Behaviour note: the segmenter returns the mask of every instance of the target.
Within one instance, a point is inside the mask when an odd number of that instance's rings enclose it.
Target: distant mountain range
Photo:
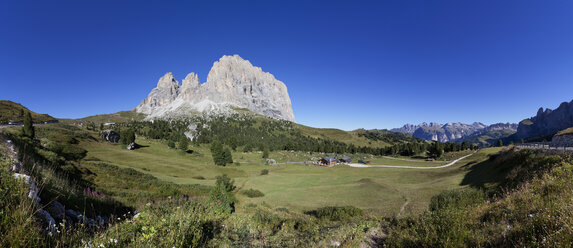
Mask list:
[[[482,136],[493,134],[492,136],[497,139],[500,138],[504,138],[514,133],[517,129],[518,124],[504,123],[497,123],[488,126],[479,122],[475,122],[471,124],[459,123],[448,123],[444,124],[436,123],[425,123],[425,122],[418,125],[407,124],[400,128],[390,129],[394,132],[407,133],[413,134],[413,136],[426,140],[429,140],[443,142],[454,142],[467,140],[467,138],[476,139]],[[504,132],[499,132],[502,130],[507,130]],[[498,134],[504,134],[501,136]]]
[[[477,143],[482,145],[491,144],[501,138],[506,143],[523,141],[527,142],[544,141],[550,141],[555,134],[563,130],[573,127],[573,101],[561,103],[555,110],[541,107],[533,117],[522,120],[519,124],[503,123],[494,124],[487,126],[476,121],[472,124],[456,123],[438,124],[440,123],[422,123],[418,125],[407,124],[399,128],[391,129],[391,131],[396,132],[413,134],[413,136],[427,140],[431,140],[443,142],[459,142],[466,141],[470,143]]]

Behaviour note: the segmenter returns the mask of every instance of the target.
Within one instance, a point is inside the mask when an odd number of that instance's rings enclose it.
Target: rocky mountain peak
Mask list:
[[[149,114],[149,118],[175,117],[203,111],[215,112],[220,111],[225,112],[232,111],[232,107],[241,108],[247,108],[253,112],[274,118],[294,121],[290,98],[284,83],[276,79],[272,74],[265,72],[259,67],[254,66],[248,61],[237,55],[224,56],[214,63],[204,84],[200,83],[197,74],[189,73],[180,86],[171,73],[165,74],[160,80],[158,85],[140,105],[136,107],[136,111]]]
[[[451,122],[443,124],[432,122],[428,123],[424,122],[418,125],[407,124],[400,128],[397,128],[390,130],[396,132],[409,133],[413,134],[413,136],[427,140],[431,140],[443,142],[448,142],[461,139],[482,130],[485,130],[489,127],[480,122],[475,122],[471,124],[467,124],[458,122]],[[516,128],[515,124],[509,125],[497,125],[496,129],[514,129]]]
[[[190,88],[196,88],[200,86],[200,82],[197,74],[193,72],[191,72],[182,80],[182,84],[181,88],[185,89]]]
[[[173,72],[168,72],[163,76],[161,77],[157,84],[157,88],[179,88],[179,84],[177,80],[176,81],[172,73]]]
[[[569,102],[564,102],[559,105],[559,107],[554,110],[547,108],[545,109],[542,107],[538,110],[536,116],[526,119],[519,124],[517,132],[513,137],[515,140],[533,138],[540,138],[538,139],[546,138],[553,135],[559,131],[573,126],[573,101]]]

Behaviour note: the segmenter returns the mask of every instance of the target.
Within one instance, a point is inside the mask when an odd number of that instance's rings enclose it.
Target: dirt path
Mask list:
[[[387,156],[382,156],[382,157],[390,159],[405,161],[414,162],[432,162],[437,163],[450,162],[448,161],[425,161],[421,160],[405,159],[399,158]]]
[[[412,166],[403,166],[383,165],[375,165],[357,164],[352,163],[348,166],[359,168],[379,167],[386,168],[394,168],[415,169],[434,169],[445,168],[453,165],[459,161],[468,157],[476,153],[478,151],[474,151],[473,153],[466,155],[455,160],[447,164],[439,166],[428,167]]]
[[[396,216],[396,218],[400,217],[403,213],[405,209],[405,208],[409,202],[409,199],[406,198],[406,201],[402,206],[399,212]]]

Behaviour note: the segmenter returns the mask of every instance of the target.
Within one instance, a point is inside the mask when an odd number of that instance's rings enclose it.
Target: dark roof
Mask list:
[[[334,157],[327,157],[323,158],[323,159],[329,162],[332,162],[338,160]]]
[[[346,162],[350,162],[353,160],[349,157],[345,156],[340,159],[338,160]]]

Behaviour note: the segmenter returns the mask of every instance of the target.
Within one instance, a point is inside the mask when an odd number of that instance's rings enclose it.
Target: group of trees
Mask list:
[[[423,141],[423,140],[414,136],[410,134],[401,133],[389,131],[385,129],[371,129],[373,130],[358,129],[356,131],[359,137],[364,137],[371,140],[376,141],[382,141],[390,144],[404,142],[404,141],[409,142],[419,142]]]
[[[126,145],[128,145],[135,142],[135,131],[134,131],[131,129],[127,129],[120,132],[120,140],[121,144]]]
[[[442,156],[446,152],[450,152],[461,151],[470,149],[475,150],[479,148],[477,145],[470,145],[466,142],[462,142],[461,144],[448,142],[449,143],[442,143],[437,141],[433,142],[428,142],[424,141],[414,143],[412,142],[399,144],[384,148],[379,151],[376,155],[392,155],[413,156],[419,154],[425,154],[429,156],[434,158],[438,158]]]
[[[245,115],[233,115],[227,117],[223,116],[206,118],[200,117],[194,117],[184,120],[171,120],[135,121],[118,124],[117,128],[134,130],[138,134],[149,138],[166,140],[169,147],[174,148],[176,143],[178,149],[185,150],[190,143],[185,134],[192,136],[193,145],[211,144],[215,163],[222,166],[232,162],[231,150],[241,149],[242,152],[261,151],[290,150],[310,152],[339,153],[361,153],[377,155],[397,155],[410,156],[422,154],[434,157],[439,157],[445,152],[457,151],[469,149],[475,149],[479,147],[465,143],[454,143],[427,142],[417,138],[403,134],[398,134],[385,130],[358,130],[358,134],[371,140],[378,140],[395,144],[387,147],[357,146],[334,140],[307,136],[291,122],[261,118]]]

